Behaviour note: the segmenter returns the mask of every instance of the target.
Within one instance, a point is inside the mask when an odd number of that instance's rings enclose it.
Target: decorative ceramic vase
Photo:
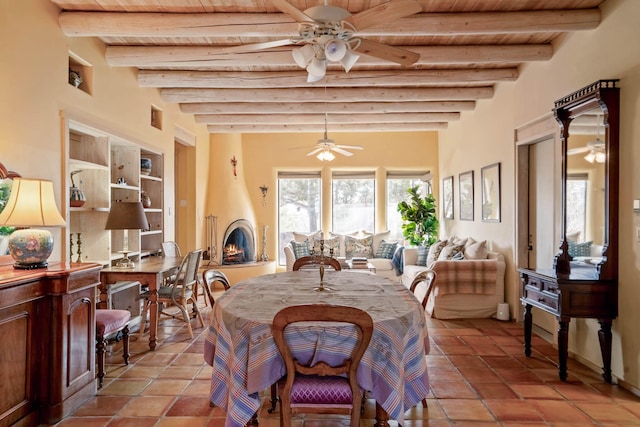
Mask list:
[[[140,173],[143,175],[149,175],[151,172],[152,166],[152,162],[150,158],[141,158],[140,161]]]
[[[141,202],[144,208],[150,208],[151,206],[151,200],[147,193],[143,191],[140,193]]]
[[[80,188],[76,187],[73,177],[75,175],[82,171],[80,170],[71,173],[72,186],[70,189],[70,207],[80,207],[84,205],[86,201],[86,198],[84,193]]]
[[[70,69],[69,72],[69,84],[73,85],[74,87],[78,88],[83,81],[83,80],[79,73],[76,71]]]
[[[16,262],[13,268],[24,269],[28,269],[43,268],[47,266],[47,260],[51,254],[53,249],[54,243],[52,234],[48,230],[34,229],[20,229],[13,232],[9,239],[9,251],[11,255]]]

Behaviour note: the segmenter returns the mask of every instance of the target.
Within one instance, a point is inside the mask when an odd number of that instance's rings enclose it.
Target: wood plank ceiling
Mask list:
[[[62,30],[68,37],[99,37],[106,45],[106,60],[112,67],[133,67],[138,69],[139,86],[158,88],[165,102],[178,103],[184,113],[193,114],[198,123],[206,124],[211,133],[243,132],[322,132],[326,115],[330,132],[397,131],[443,130],[450,121],[473,109],[478,101],[492,98],[496,85],[516,80],[523,64],[550,60],[553,55],[553,41],[567,32],[594,30],[601,21],[599,6],[604,0],[418,0],[422,12],[357,31],[359,37],[416,52],[421,56],[413,65],[405,66],[363,54],[348,73],[338,66],[329,63],[325,79],[307,84],[307,72],[296,65],[291,53],[297,46],[289,45],[250,52],[229,53],[229,47],[298,37],[298,25],[291,16],[282,12],[269,0],[52,0],[61,10],[59,21]],[[329,5],[341,7],[354,14],[381,4],[388,0],[329,0]],[[322,4],[322,0],[287,0],[299,10]]]

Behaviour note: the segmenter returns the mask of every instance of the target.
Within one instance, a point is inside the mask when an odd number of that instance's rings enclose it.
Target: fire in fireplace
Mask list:
[[[252,226],[247,220],[242,219],[234,221],[230,224],[225,233],[223,243],[222,264],[233,264],[250,263],[256,261],[255,238],[255,234]]]

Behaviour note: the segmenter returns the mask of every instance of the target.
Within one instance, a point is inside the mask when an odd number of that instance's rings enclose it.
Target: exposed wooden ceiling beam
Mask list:
[[[196,102],[264,102],[269,103],[288,102],[295,103],[322,102],[387,102],[465,100],[490,99],[493,95],[493,86],[485,87],[459,88],[342,88],[338,91],[327,91],[323,88],[293,88],[285,90],[277,89],[257,89],[251,90],[230,88],[226,89],[194,88],[177,88],[161,89],[161,96],[164,101],[181,103]]]
[[[518,76],[518,69],[514,67],[507,68],[475,69],[433,70],[360,71],[328,73],[321,83],[325,87],[343,87],[378,86],[382,87],[405,86],[439,86],[456,85],[465,83],[488,84],[500,81],[515,81]],[[224,88],[228,87],[243,88],[261,88],[308,87],[306,70],[279,72],[240,72],[204,71],[139,70],[138,75],[138,82],[141,87],[173,87]]]
[[[107,46],[105,54],[108,65],[122,67],[180,67],[202,69],[207,68],[225,70],[231,67],[269,66],[298,68],[295,63],[291,54],[291,47],[276,48],[266,51],[230,54],[222,53],[224,48],[205,46]],[[512,64],[518,62],[550,60],[554,48],[549,44],[528,44],[523,45],[419,46],[402,46],[400,47],[422,55],[415,65],[422,66],[445,64]],[[360,66],[389,66],[388,62],[362,54],[353,70]]]
[[[447,128],[447,122],[405,123],[382,123],[359,124],[329,124],[328,129],[330,134],[337,132],[383,132],[387,131],[400,132],[432,131],[443,130]],[[207,128],[210,133],[288,133],[299,132],[320,133],[324,132],[324,125],[317,124],[315,125],[286,125],[225,125],[221,126],[213,125],[208,125]]]
[[[235,37],[258,37],[287,38],[297,36],[297,27],[290,18],[280,13],[199,13],[193,14],[82,12],[66,11],[59,14],[59,23],[65,35],[81,37],[93,36],[102,37],[220,37],[228,40]],[[558,32],[596,29],[601,19],[600,9],[594,8],[577,10],[555,10],[506,12],[450,13],[423,13],[394,21],[358,32],[359,36],[375,36],[497,34],[532,32]]]
[[[430,101],[418,102],[340,102],[322,103],[318,102],[304,103],[241,102],[237,103],[228,102],[222,103],[211,102],[199,103],[186,103],[180,104],[181,112],[188,114],[307,114],[313,113],[346,114],[385,113],[447,112],[470,111],[475,108],[475,101]]]
[[[237,114],[209,114],[205,115],[195,115],[195,122],[201,124],[224,125],[271,125],[282,124],[292,125],[301,124],[324,124],[325,118],[325,114],[272,114],[268,115],[264,114],[247,114],[243,115]],[[343,124],[370,123],[382,121],[388,123],[405,123],[442,122],[460,119],[460,113],[450,112],[439,112],[437,113],[402,113],[380,114],[340,114],[328,116],[332,124]]]

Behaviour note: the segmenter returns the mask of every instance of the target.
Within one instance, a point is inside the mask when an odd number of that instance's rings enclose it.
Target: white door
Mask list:
[[[529,268],[545,269],[553,267],[553,262],[557,249],[559,238],[555,235],[554,219],[555,215],[554,194],[554,143],[553,138],[529,145],[529,228]]]

